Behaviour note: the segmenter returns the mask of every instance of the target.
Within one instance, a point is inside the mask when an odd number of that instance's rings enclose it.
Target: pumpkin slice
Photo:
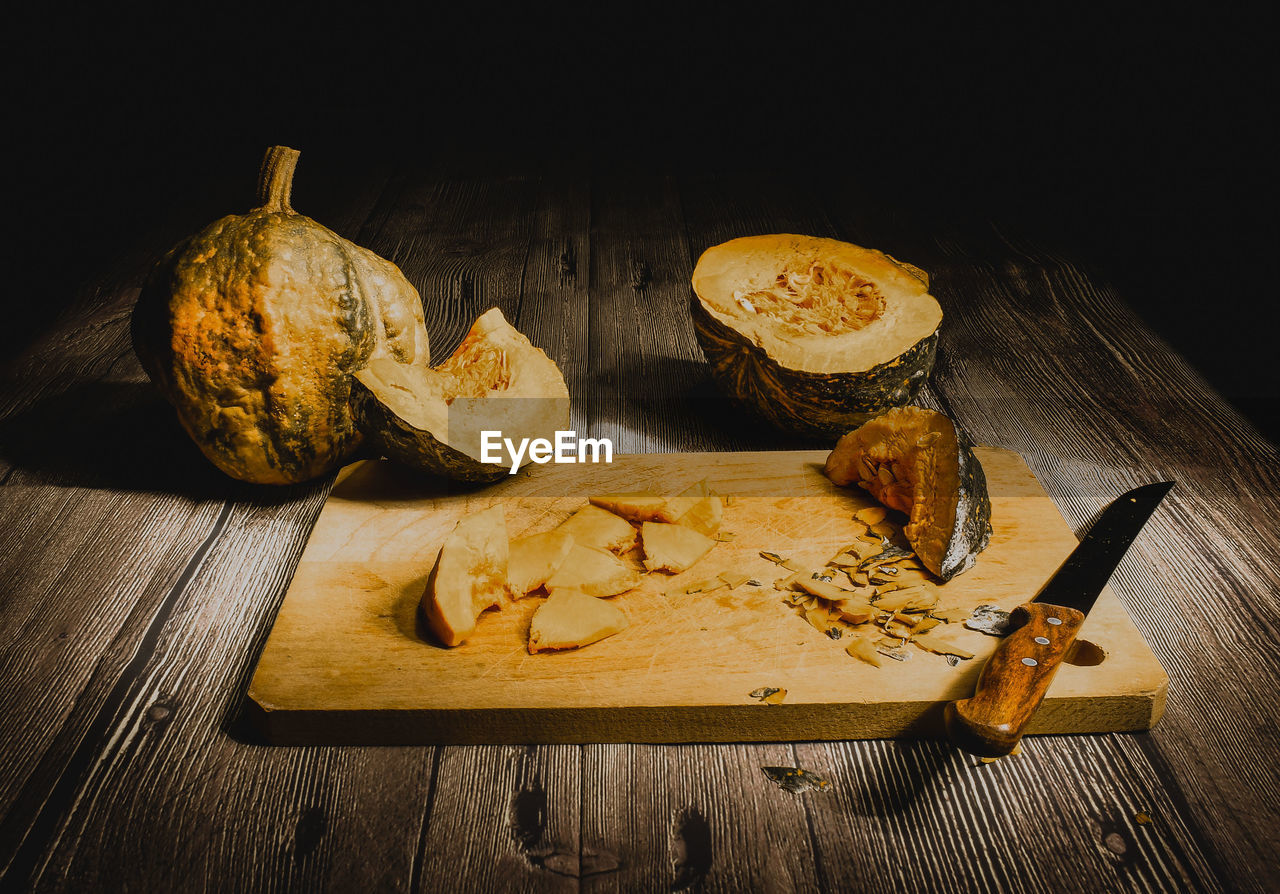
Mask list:
[[[912,401],[933,367],[942,311],[928,291],[928,279],[922,271],[878,251],[831,239],[785,234],[738,238],[706,250],[698,261],[692,279],[694,295],[691,306],[696,335],[717,382],[733,400],[756,411],[779,428],[808,435],[837,436],[887,410]]]
[[[506,321],[498,307],[481,314],[452,356],[435,369],[375,359],[354,374],[353,400],[364,431],[387,456],[408,465],[462,481],[496,481],[511,472],[512,456],[500,440],[508,439],[514,444],[543,438],[554,445],[556,431],[569,429],[569,394],[563,377],[555,363]],[[486,462],[483,432],[500,433],[491,443],[490,456],[498,461]],[[527,448],[519,458],[521,467],[533,460]]]
[[[532,617],[527,648],[530,654],[543,651],[573,649],[588,645],[618,633],[628,626],[628,618],[617,607],[600,599],[572,589],[555,589]]]
[[[509,547],[504,514],[500,504],[460,520],[442,546],[428,579],[421,606],[428,628],[441,644],[452,647],[462,644],[474,631],[478,616],[487,609],[502,607],[506,602]]]
[[[925,568],[945,581],[973,566],[978,553],[986,547],[991,537],[991,506],[984,472],[966,435],[944,414],[918,407],[897,408],[844,435],[826,461],[825,474],[837,485],[858,484],[885,506],[906,513],[909,519],[902,532]]]
[[[698,499],[691,507],[676,520],[676,524],[690,528],[709,537],[713,537],[719,529],[723,519],[723,502],[719,496],[707,496]]]
[[[716,544],[714,539],[683,525],[658,522],[645,522],[641,530],[645,567],[650,571],[659,571],[678,573],[685,571],[706,554]]]
[[[607,510],[589,504],[581,509],[560,525],[559,529],[571,534],[578,545],[594,547],[619,553],[623,553],[631,549],[636,544],[637,530],[624,519]]]
[[[574,540],[571,534],[560,529],[530,535],[511,541],[509,550],[508,571],[508,585],[513,598],[520,598],[542,586],[564,562],[573,548]]]
[[[560,588],[579,590],[593,597],[609,597],[632,590],[642,582],[642,576],[638,570],[625,563],[609,551],[574,543],[567,556],[557,569],[545,582],[548,591]]]
[[[667,498],[647,493],[632,493],[630,494],[618,494],[590,497],[588,503],[606,510],[626,520],[638,523],[658,519],[667,503]]]
[[[668,499],[666,503],[652,519],[644,519],[663,522],[675,523],[705,498],[712,495],[708,482],[704,479],[687,488],[675,496]]]

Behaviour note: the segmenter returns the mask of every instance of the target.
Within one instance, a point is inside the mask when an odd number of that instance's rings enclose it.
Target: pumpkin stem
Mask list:
[[[268,149],[261,165],[258,182],[258,198],[260,210],[283,212],[293,212],[290,202],[293,178],[300,151],[284,146],[273,146]]]

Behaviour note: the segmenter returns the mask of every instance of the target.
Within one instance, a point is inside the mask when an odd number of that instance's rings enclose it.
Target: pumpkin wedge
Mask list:
[[[596,505],[588,504],[560,525],[559,529],[571,534],[578,545],[592,547],[622,554],[634,547],[637,537],[636,529],[624,519]]]
[[[548,591],[561,588],[579,590],[593,597],[609,597],[629,591],[640,585],[642,577],[639,571],[621,560],[610,551],[575,543],[564,560],[555,571],[544,583]]]
[[[539,588],[556,572],[570,554],[574,544],[573,536],[565,531],[557,529],[524,537],[511,541],[509,549],[508,572],[508,583],[512,596],[518,599]]]
[[[925,273],[882,252],[831,239],[788,234],[741,237],[705,250],[691,278],[694,293],[691,309],[696,335],[718,384],[736,402],[752,409],[779,428],[807,435],[837,436],[887,410],[911,401],[932,371],[942,311],[929,292]]]
[[[535,612],[531,620],[527,650],[531,654],[543,651],[574,649],[596,642],[620,632],[628,626],[628,619],[617,607],[602,600],[572,589],[556,589]]]
[[[441,644],[451,647],[460,645],[473,633],[479,616],[487,609],[503,607],[507,598],[507,573],[509,546],[504,513],[500,504],[465,518],[458,523],[441,548],[431,572],[421,602],[423,616],[430,631]]]
[[[133,347],[149,377],[175,408],[180,423],[210,461],[229,476],[254,483],[285,484],[304,481],[332,471],[350,458],[363,439],[351,406],[352,372],[377,359],[391,367],[425,367],[429,360],[423,306],[416,290],[394,264],[347,240],[291,207],[292,182],[299,152],[278,145],[267,150],[259,176],[258,206],[246,213],[223,216],[175,246],[155,265],[140,294],[131,319]]]
[[[676,520],[676,524],[692,529],[712,538],[720,528],[723,518],[723,502],[719,496],[711,495],[700,498],[682,514]]]
[[[886,507],[906,513],[909,519],[902,532],[926,569],[945,581],[973,566],[978,553],[986,547],[991,535],[991,507],[984,473],[967,436],[946,415],[924,408],[911,406],[894,409],[844,435],[826,460],[825,473],[835,485],[858,484]]]
[[[563,377],[555,363],[506,321],[498,307],[481,314],[455,352],[441,366],[430,368],[373,360],[355,374],[354,402],[361,426],[385,455],[405,464],[457,480],[481,482],[495,481],[512,472],[506,448],[498,451],[499,462],[486,462],[482,433],[493,430],[514,443],[541,438],[554,443],[555,431],[569,429],[569,394]],[[524,452],[520,466],[532,461],[528,450]]]
[[[644,551],[644,565],[650,571],[661,571],[678,574],[688,569],[714,547],[716,541],[710,537],[684,525],[659,522],[645,522],[641,529],[642,546]]]
[[[712,495],[708,482],[704,479],[690,486],[675,496],[668,499],[665,506],[650,520],[671,523],[676,523],[692,509],[700,504],[703,499]]]

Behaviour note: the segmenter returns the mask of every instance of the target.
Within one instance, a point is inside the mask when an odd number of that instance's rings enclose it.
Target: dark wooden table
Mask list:
[[[249,193],[215,190],[217,177],[251,182],[251,172],[218,170],[196,200],[133,231],[79,285],[75,304],[5,367],[0,472],[0,887],[46,890],[773,890],[962,891],[1275,890],[1280,863],[1277,715],[1280,672],[1280,462],[1275,449],[1132,311],[1122,290],[1062,247],[1006,220],[895,202],[891,191],[851,176],[816,182],[731,172],[669,176],[559,164],[497,172],[480,162],[393,160],[352,170],[310,161],[303,151],[294,206],[397,263],[422,293],[435,356],[445,356],[478,313],[494,304],[560,364],[572,389],[574,426],[630,452],[825,447],[778,434],[722,406],[693,337],[687,308],[691,268],[704,247],[743,234],[798,231],[873,245],[928,270],[947,319],[929,400],[949,411],[978,442],[1018,450],[1078,531],[1117,493],[1142,482],[1173,478],[1179,484],[1118,570],[1112,584],[1171,678],[1166,716],[1151,733],[1029,738],[1021,755],[985,765],[938,740],[663,746],[271,747],[256,742],[239,718],[247,682],[331,481],[261,490],[221,479],[188,443],[132,356],[127,323],[143,274],[164,248],[209,217],[241,208]],[[832,780],[831,791],[792,796],[765,779],[761,765],[801,765]]]

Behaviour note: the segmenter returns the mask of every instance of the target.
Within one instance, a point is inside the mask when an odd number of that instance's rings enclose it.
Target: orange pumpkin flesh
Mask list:
[[[837,240],[790,234],[739,237],[708,249],[699,258],[692,277],[693,295],[691,310],[696,336],[717,382],[732,400],[754,411],[779,428],[808,435],[837,436],[892,407],[908,403],[924,383],[933,366],[942,311],[928,291],[928,278],[922,271],[881,252]]]
[[[933,573],[945,581],[969,568],[989,541],[991,509],[984,472],[965,433],[943,414],[912,406],[893,409],[841,437],[825,464],[826,476],[837,485],[857,484],[885,506],[909,515],[903,532],[919,559]]]
[[[354,401],[360,425],[386,455],[402,463],[457,480],[496,482],[511,472],[506,450],[498,451],[504,462],[484,462],[483,431],[496,431],[516,444],[524,438],[554,440],[556,431],[569,429],[569,391],[556,364],[506,321],[496,306],[479,316],[454,354],[440,366],[432,368],[377,358],[355,373]],[[528,451],[521,464],[531,462]]]

